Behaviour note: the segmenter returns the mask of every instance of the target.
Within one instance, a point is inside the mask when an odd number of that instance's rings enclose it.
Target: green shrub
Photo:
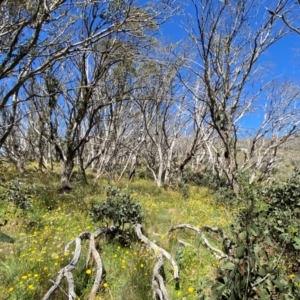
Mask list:
[[[138,171],[137,173],[139,178],[142,179],[153,179],[153,175],[151,171],[147,168],[148,169]]]
[[[180,183],[179,182],[178,188],[179,186],[179,190],[183,198],[184,199],[186,200],[190,198],[190,186],[188,184]]]
[[[107,186],[107,199],[100,203],[97,203],[92,206],[89,213],[95,223],[101,221],[108,223],[106,224],[111,223],[117,227],[124,228],[124,225],[127,224],[132,225],[138,223],[142,223],[144,218],[144,214],[139,203],[131,199],[131,194],[128,189],[124,189],[122,193],[118,187]]]
[[[192,185],[203,186],[207,187],[213,190],[217,190],[218,189],[226,186],[226,179],[224,178],[219,178],[209,171],[197,172],[192,171],[191,169],[187,169],[183,177],[183,182],[187,183]]]
[[[279,182],[263,189],[261,193],[268,207],[261,214],[269,220],[268,225],[268,229],[273,239],[279,242],[284,240],[287,245],[287,249],[293,250],[300,249],[300,191],[299,172],[295,172],[287,182]]]
[[[36,184],[27,185],[21,180],[17,178],[8,183],[6,186],[5,190],[1,193],[0,197],[5,200],[9,202],[11,202],[18,208],[25,210],[29,209],[32,205],[30,200],[32,197],[36,192]]]
[[[300,240],[299,236],[300,223],[299,219],[300,197],[300,187],[297,176],[295,174],[290,180],[272,185],[268,187],[254,186],[243,186],[243,192],[235,200],[232,194],[224,195],[234,203],[239,203],[242,208],[237,217],[237,221],[232,226],[232,239],[229,247],[224,247],[224,251],[230,255],[231,259],[218,269],[218,273],[215,280],[210,282],[211,294],[209,299],[300,299],[300,276],[293,273],[299,273],[299,258]],[[202,293],[200,299],[206,299],[206,295]]]
[[[79,183],[84,182],[84,174],[83,174],[79,171],[74,171],[72,172],[71,181]]]

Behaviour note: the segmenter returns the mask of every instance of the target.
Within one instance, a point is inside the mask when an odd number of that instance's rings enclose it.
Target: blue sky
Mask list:
[[[266,61],[271,61],[274,65],[274,73],[279,75],[283,75],[294,78],[300,78],[300,36],[293,34],[289,34],[289,35],[280,40],[269,49],[265,55]]]

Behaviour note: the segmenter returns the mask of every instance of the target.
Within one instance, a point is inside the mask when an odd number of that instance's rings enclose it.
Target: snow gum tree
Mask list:
[[[229,186],[238,193],[239,187],[237,175],[240,170],[237,157],[238,149],[238,140],[243,129],[241,125],[243,118],[253,112],[264,101],[264,93],[273,81],[264,76],[267,72],[263,69],[262,60],[264,52],[285,35],[287,31],[273,14],[269,13],[258,1],[215,1],[203,0],[197,1],[191,0],[192,12],[188,20],[187,31],[190,39],[191,47],[194,47],[195,58],[191,59],[188,67],[194,78],[194,83],[190,85],[190,90],[199,102],[204,103],[207,108],[206,120],[213,128],[218,141],[218,146],[212,148],[216,158],[216,164],[218,172],[225,177]],[[279,14],[287,8],[288,1],[280,0],[272,4],[272,10]],[[285,122],[286,130],[290,124],[298,128],[298,118],[291,118],[289,122]],[[273,113],[271,119],[277,124],[279,115]],[[266,132],[272,136],[273,130],[266,130],[263,136],[267,136]],[[292,97],[285,109],[297,98]],[[287,130],[287,134],[295,133],[295,130]],[[265,105],[265,108],[272,110],[272,106]],[[284,114],[284,107],[278,106],[281,111]],[[251,143],[255,148],[258,143]],[[286,131],[281,129],[281,134]],[[265,126],[263,120],[261,126]]]

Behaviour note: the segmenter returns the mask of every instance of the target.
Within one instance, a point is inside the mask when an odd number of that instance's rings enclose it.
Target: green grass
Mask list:
[[[17,299],[41,299],[52,284],[50,280],[55,281],[58,271],[70,261],[72,253],[64,253],[64,248],[67,243],[84,231],[93,231],[105,224],[94,224],[88,215],[88,211],[94,201],[105,200],[105,191],[101,188],[108,183],[107,179],[103,178],[96,189],[73,182],[74,189],[69,193],[63,193],[59,191],[59,177],[55,172],[40,174],[29,168],[22,179],[28,184],[35,182],[38,186],[37,191],[31,200],[33,206],[26,214],[4,200],[0,200],[0,218],[8,220],[8,224],[0,229],[15,238],[15,244],[0,243],[0,300]],[[152,181],[139,179],[129,184],[126,180],[114,184],[121,188],[128,186],[133,191],[132,198],[139,201],[145,213],[144,232],[147,237],[171,253],[180,266],[180,289],[176,291],[172,276],[172,266],[165,260],[165,268],[167,288],[172,299],[195,299],[197,290],[202,282],[211,278],[214,274],[218,262],[202,244],[198,237],[192,232],[184,231],[168,234],[169,229],[176,224],[189,223],[200,227],[204,225],[218,226],[228,231],[228,226],[232,219],[232,214],[219,204],[214,201],[209,190],[201,187],[190,187],[190,199],[184,199],[183,195],[177,190],[158,188]],[[153,251],[141,243],[136,241],[125,247],[115,241],[111,241],[101,238],[98,242],[106,273],[105,279],[99,292],[97,299],[143,300],[152,299],[151,282],[152,270],[156,260]],[[95,269],[93,265],[85,266],[87,244],[83,242],[83,255],[74,273],[74,279],[77,287],[76,293],[80,299],[86,299],[94,279]],[[67,299],[62,290],[68,291],[66,284],[52,296],[54,300]],[[191,246],[184,247],[178,243],[178,238]],[[13,171],[5,176],[7,180],[13,178]]]

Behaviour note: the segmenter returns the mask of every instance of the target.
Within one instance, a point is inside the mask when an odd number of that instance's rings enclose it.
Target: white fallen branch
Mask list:
[[[177,264],[170,254],[164,249],[158,246],[153,242],[149,240],[146,236],[143,235],[142,230],[142,226],[141,224],[137,224],[133,226],[136,234],[139,239],[147,245],[154,251],[157,256],[159,264],[154,266],[159,268],[161,262],[160,261],[160,256],[162,261],[162,256],[163,256],[169,260],[172,265],[173,269],[173,276],[176,286],[176,288],[178,288],[179,280],[179,268]],[[168,298],[161,298],[164,299],[170,299]]]
[[[95,279],[90,293],[88,297],[88,300],[92,300],[95,299],[97,291],[98,291],[101,281],[103,273],[103,267],[102,260],[100,256],[98,251],[96,250],[95,243],[95,238],[93,234],[92,234],[90,238],[89,252],[88,255],[86,265],[87,267],[89,262],[91,256],[92,256],[94,260],[96,265],[96,270],[97,268]]]
[[[160,300],[171,300],[171,299],[166,289],[163,276],[161,274],[161,270],[163,270],[163,258],[162,253],[160,253],[157,258],[158,259],[153,270],[152,286],[153,294],[153,299],[156,300],[158,296],[158,299]]]
[[[192,225],[188,224],[181,224],[179,225],[173,226],[169,231],[169,233],[173,232],[173,231],[181,229],[186,229],[184,228],[190,229],[198,233],[200,236],[205,245],[212,251],[213,251],[215,255],[218,259],[229,258],[229,256],[218,248],[212,246],[208,240],[204,235],[203,232],[211,232],[219,234],[223,240],[223,241],[227,239],[227,237],[223,230],[219,228],[215,227],[208,226],[204,226],[200,228],[198,228]]]
[[[53,284],[52,286],[45,295],[42,300],[48,300],[57,288],[60,288],[60,285],[64,277],[66,278],[68,285],[68,299],[72,300],[76,299],[75,286],[73,277],[72,272],[75,268],[79,260],[81,253],[81,244],[83,240],[89,240],[89,249],[86,263],[88,266],[91,256],[94,260],[97,268],[96,275],[92,289],[88,299],[93,300],[95,297],[101,283],[103,272],[103,266],[101,258],[96,248],[95,243],[95,238],[105,233],[113,233],[118,229],[112,225],[112,227],[100,228],[93,233],[87,232],[83,232],[77,237],[73,240],[68,243],[65,248],[65,252],[68,252],[71,245],[75,243],[75,248],[73,256],[69,264],[61,269],[58,273],[58,275],[55,281],[50,280]]]
[[[179,244],[184,246],[185,247],[192,247],[192,245],[180,239],[177,239],[177,240]]]

